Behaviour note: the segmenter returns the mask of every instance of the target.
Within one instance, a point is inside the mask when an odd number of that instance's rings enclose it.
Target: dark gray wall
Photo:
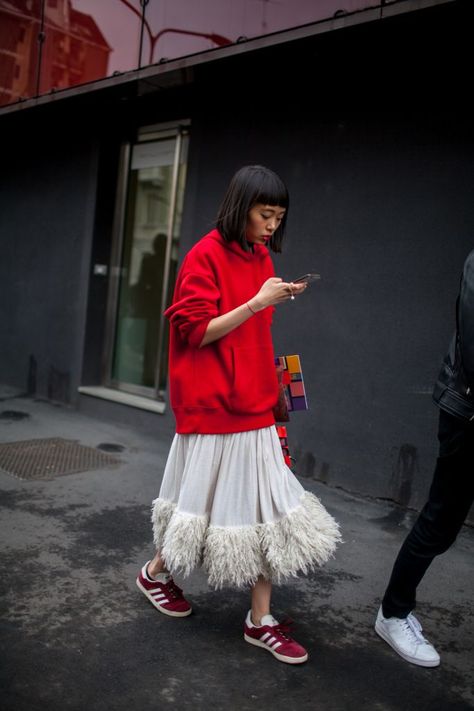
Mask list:
[[[38,130],[38,124],[20,121],[17,134],[3,132],[2,138],[2,162],[0,192],[0,280],[2,295],[0,302],[1,345],[0,380],[41,397],[67,402],[72,400],[79,384],[82,356],[93,219],[95,206],[96,146],[94,139],[77,133],[73,126],[70,132],[52,122]]]
[[[309,153],[317,159],[301,161],[299,174],[291,172],[300,211],[294,226],[294,235],[310,235],[304,246],[291,255],[290,273],[308,263],[322,273],[322,281],[296,306],[302,310],[296,319],[287,319],[288,329],[278,328],[282,348],[287,351],[295,341],[301,345],[312,408],[311,414],[295,417],[295,444],[300,471],[359,492],[362,480],[369,494],[391,496],[402,503],[421,504],[436,452],[436,411],[431,402],[431,388],[454,325],[454,305],[462,262],[473,245],[474,210],[470,196],[474,187],[472,157],[463,153],[463,144],[452,145],[452,137],[440,126],[428,137],[426,122],[421,133],[417,122],[393,125],[389,119],[381,117],[375,124],[346,121],[333,125],[332,130],[315,130]],[[307,209],[313,217],[314,231],[308,228]]]

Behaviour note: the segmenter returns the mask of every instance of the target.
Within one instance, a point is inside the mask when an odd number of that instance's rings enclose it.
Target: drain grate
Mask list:
[[[29,414],[21,411],[8,410],[4,410],[0,412],[0,420],[14,421],[18,421],[29,418],[30,416]]]
[[[76,441],[59,438],[48,438],[6,443],[0,445],[0,469],[5,471],[21,479],[34,480],[39,479],[46,480],[61,475],[103,468],[110,468],[118,466],[121,462],[117,457],[77,443]]]

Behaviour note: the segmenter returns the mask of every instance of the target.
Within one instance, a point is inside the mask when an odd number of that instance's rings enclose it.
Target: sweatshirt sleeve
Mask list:
[[[459,337],[459,341],[463,366],[470,388],[474,389],[474,251],[472,251],[467,258],[464,267],[459,299],[458,321]]]
[[[210,264],[206,264],[205,260],[193,260],[185,260],[182,268],[182,272],[179,277],[176,291],[172,305],[165,311],[165,315],[169,320],[171,325],[176,328],[183,340],[191,346],[198,347],[202,341],[210,320],[219,315],[218,304],[220,297],[220,293],[215,276]]]

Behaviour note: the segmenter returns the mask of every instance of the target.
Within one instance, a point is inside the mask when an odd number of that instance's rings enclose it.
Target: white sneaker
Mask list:
[[[382,607],[380,607],[375,624],[375,631],[403,658],[407,661],[420,666],[427,667],[434,667],[440,665],[440,657],[433,645],[428,642],[421,633],[422,629],[421,625],[415,616],[411,613],[405,618],[395,618],[397,617],[384,618],[382,611]]]

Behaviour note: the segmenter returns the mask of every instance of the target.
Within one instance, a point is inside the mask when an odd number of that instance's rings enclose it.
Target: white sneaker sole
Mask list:
[[[424,667],[430,668],[434,667],[439,666],[441,660],[422,660],[413,657],[405,653],[399,648],[397,647],[391,639],[386,633],[382,626],[377,621],[375,625],[375,630],[378,635],[400,656],[405,660],[413,664]]]
[[[192,612],[192,607],[188,611],[182,612],[177,612],[168,610],[161,606],[150,594],[143,586],[140,582],[139,578],[137,578],[136,581],[137,586],[143,593],[155,608],[165,615],[173,617],[184,617],[189,616]]]
[[[255,646],[263,648],[273,654],[275,658],[282,662],[290,664],[297,664],[304,663],[308,658],[307,652],[304,656],[295,658],[279,654],[271,648],[264,643],[249,636],[244,633],[244,639],[249,643]]]

